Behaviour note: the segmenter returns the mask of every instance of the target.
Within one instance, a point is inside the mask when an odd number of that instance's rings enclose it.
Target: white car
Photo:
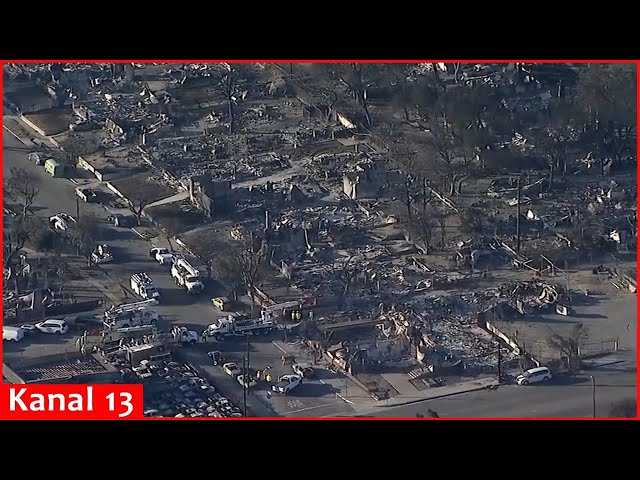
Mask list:
[[[53,229],[57,230],[64,231],[68,230],[71,226],[76,223],[75,219],[69,215],[64,213],[60,213],[56,215],[49,218],[49,223]]]
[[[245,387],[246,388],[252,388],[256,386],[257,382],[255,378],[250,375],[246,375],[247,379],[245,382],[245,375],[238,375],[237,379],[241,386]]]
[[[24,324],[19,327],[27,334],[28,334],[32,333],[37,330],[36,326],[34,325],[28,324]]]
[[[242,371],[238,366],[236,363],[225,363],[222,368],[225,373],[233,377],[235,377],[239,376],[242,372]]]
[[[280,378],[278,383],[272,386],[272,391],[276,393],[287,395],[294,389],[301,385],[303,380],[299,375],[284,375]]]
[[[538,367],[527,370],[516,378],[516,384],[525,386],[534,383],[546,382],[552,379],[552,375],[550,371],[547,367]]]
[[[61,335],[69,332],[69,327],[65,320],[59,320],[51,319],[35,324],[36,329],[43,333],[53,334],[57,334]]]

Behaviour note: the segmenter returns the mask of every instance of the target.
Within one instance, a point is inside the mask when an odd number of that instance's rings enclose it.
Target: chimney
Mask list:
[[[195,188],[194,181],[194,177],[190,177],[189,180],[189,193],[190,201],[193,202],[194,202],[194,194]]]

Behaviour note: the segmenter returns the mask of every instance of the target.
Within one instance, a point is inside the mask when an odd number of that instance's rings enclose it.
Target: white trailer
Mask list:
[[[171,274],[176,284],[186,289],[191,294],[201,293],[204,289],[204,285],[200,279],[200,272],[195,268],[184,258],[177,258],[171,268]]]
[[[211,336],[219,341],[229,336],[244,335],[266,335],[278,327],[274,321],[261,319],[239,320],[230,315],[226,318],[221,318],[209,325],[205,331],[205,336]]]
[[[130,281],[130,286],[134,293],[138,295],[144,299],[154,299],[160,302],[160,294],[159,292],[153,283],[152,279],[144,272],[132,274]]]

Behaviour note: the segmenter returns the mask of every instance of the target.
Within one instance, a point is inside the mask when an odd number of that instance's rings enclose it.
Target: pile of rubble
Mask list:
[[[207,137],[196,138],[179,138],[162,140],[153,145],[145,147],[147,161],[156,169],[165,171],[174,177],[183,181],[191,177],[207,174],[215,181],[238,181],[271,175],[290,166],[288,157],[269,152],[252,154],[235,150],[231,153],[229,144],[217,138]]]

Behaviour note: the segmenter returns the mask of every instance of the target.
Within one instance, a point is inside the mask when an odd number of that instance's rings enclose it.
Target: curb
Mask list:
[[[439,395],[426,398],[422,398],[408,401],[391,405],[382,405],[371,407],[374,408],[391,408],[409,405],[442,398],[469,393],[482,390],[487,390],[488,387],[499,386],[496,382],[495,384],[484,385],[471,388],[461,391],[450,393],[446,393]]]

